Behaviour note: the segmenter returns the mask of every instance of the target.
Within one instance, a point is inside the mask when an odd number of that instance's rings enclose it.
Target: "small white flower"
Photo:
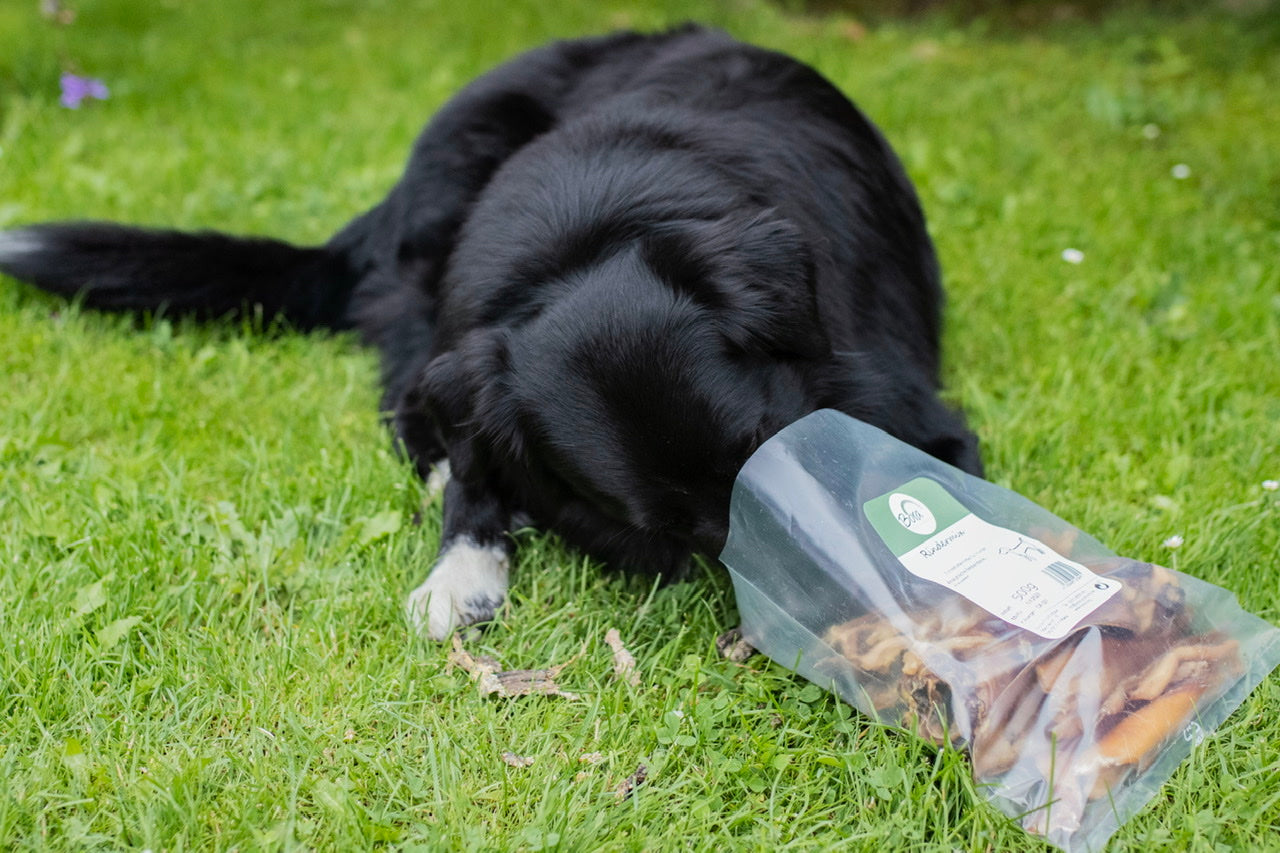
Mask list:
[[[1061,257],[1065,261],[1072,264],[1080,264],[1084,259],[1084,253],[1076,248],[1067,248],[1062,251]]]
[[[1183,180],[1187,179],[1191,173],[1190,167],[1184,163],[1175,164],[1171,169],[1171,174],[1174,179]]]
[[[1275,491],[1280,490],[1280,481],[1273,479],[1269,479],[1264,481],[1263,481],[1261,485],[1264,490],[1271,491]]]
[[[1185,539],[1180,535],[1175,534],[1162,542],[1163,546],[1170,549],[1176,549],[1183,545]]]
[[[1153,123],[1148,123],[1142,129],[1142,134],[1146,139],[1151,140],[1158,138],[1161,134],[1161,130],[1159,126]]]
[[[675,716],[682,719],[685,715],[682,710],[677,709],[672,712]]]

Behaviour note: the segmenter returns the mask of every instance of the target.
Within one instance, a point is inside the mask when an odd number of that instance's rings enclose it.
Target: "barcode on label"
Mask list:
[[[1070,584],[1081,576],[1080,571],[1072,565],[1059,561],[1055,561],[1045,565],[1042,571],[1047,575],[1061,585],[1065,586]]]

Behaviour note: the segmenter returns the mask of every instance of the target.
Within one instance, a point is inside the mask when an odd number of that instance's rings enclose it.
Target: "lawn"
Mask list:
[[[439,531],[439,507],[392,451],[377,418],[376,360],[347,337],[90,314],[4,279],[0,281],[0,780],[0,847],[24,849],[697,849],[1010,850],[1038,846],[980,800],[963,757],[869,723],[826,694],[758,656],[741,666],[719,659],[713,639],[736,622],[732,591],[723,571],[709,563],[689,582],[664,587],[608,574],[544,535],[522,534],[509,611],[468,648],[516,669],[562,664],[563,697],[485,698],[441,646],[409,636],[400,603],[430,565]],[[998,20],[869,22],[757,0],[615,0],[556,9],[540,0],[286,3],[83,0],[70,27],[46,23],[33,0],[0,5],[0,227],[52,218],[93,217],[321,240],[392,185],[419,124],[465,81],[503,59],[552,37],[698,18],[805,59],[837,82],[883,129],[918,184],[948,282],[947,379],[980,435],[989,473],[1131,556],[1162,562],[1235,591],[1247,609],[1280,623],[1280,493],[1263,485],[1280,478],[1280,14],[1205,8],[1161,17],[1130,10],[1023,25]],[[1116,837],[1113,849],[1280,850],[1280,677],[1272,675]],[[67,69],[103,79],[111,95],[71,110],[58,105],[58,74]],[[640,685],[614,678],[605,632],[613,626],[638,661]],[[643,764],[644,778],[627,797],[618,792]]]

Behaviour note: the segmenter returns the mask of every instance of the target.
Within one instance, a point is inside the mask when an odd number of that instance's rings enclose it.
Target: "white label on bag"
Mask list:
[[[1025,534],[988,523],[967,510],[937,482],[922,476],[863,506],[869,521],[908,571],[921,578],[941,584],[1003,620],[1049,639],[1062,638],[1123,586],[1114,578],[1100,577],[1082,565],[1063,556],[1044,543]]]

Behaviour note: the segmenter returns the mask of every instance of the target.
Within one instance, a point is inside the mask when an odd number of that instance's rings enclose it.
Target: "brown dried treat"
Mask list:
[[[973,652],[991,649],[997,642],[992,636],[985,634],[967,634],[932,642],[924,641],[919,644],[925,652],[931,655],[936,654],[945,654],[963,660],[969,657]]]
[[[1203,689],[1195,686],[1161,695],[1126,717],[1098,742],[1095,748],[1101,764],[1116,766],[1136,764],[1188,720]]]
[[[1220,694],[1241,672],[1238,644],[1220,634],[1192,635],[1186,597],[1174,573],[1155,565],[1116,559],[1092,566],[1101,574],[1119,580],[1124,586],[1076,631],[1057,643],[1015,628],[957,596],[948,596],[932,606],[897,618],[903,627],[874,612],[828,628],[822,640],[840,656],[819,664],[819,670],[840,678],[852,677],[882,720],[895,721],[933,742],[970,745],[976,778],[990,780],[1019,768],[1055,779],[1054,827],[1078,825],[1085,807],[1144,763],[1188,719],[1198,702]],[[1028,828],[1043,832],[1046,817],[1028,816]]]
[[[903,634],[886,638],[864,653],[850,657],[851,661],[861,669],[871,672],[878,672],[887,670],[895,663],[899,662],[907,648],[908,640]]]
[[[1035,663],[1034,668],[1038,684],[1041,690],[1047,693],[1052,690],[1071,659],[1077,643],[1083,634],[1077,633],[1068,638]]]
[[[1002,626],[991,614],[964,598],[956,596],[946,598],[924,611],[913,614],[916,636],[927,637],[952,637],[965,635],[979,630],[984,623],[991,623]],[[980,632],[990,634],[990,630]]]
[[[1123,711],[1128,700],[1129,694],[1135,684],[1141,679],[1141,674],[1135,674],[1121,681],[1108,692],[1099,707],[1099,719],[1104,721]]]
[[[900,663],[901,675],[908,677],[917,677],[923,675],[928,672],[923,660],[918,654],[908,648],[903,653]]]
[[[1209,635],[1185,637],[1172,646],[1162,643],[1155,647],[1136,648],[1137,637],[1129,647],[1129,661],[1140,667],[1117,682],[1104,684],[1104,699],[1099,708],[1099,717],[1104,719],[1120,713],[1133,704],[1150,701],[1187,683],[1197,683],[1207,687],[1225,684],[1240,674],[1238,643],[1215,632]],[[1108,667],[1108,671],[1115,671],[1119,667]]]
[[[1115,565],[1108,565],[1102,573],[1123,583],[1122,589],[1089,617],[1090,624],[1124,630],[1150,638],[1186,633],[1185,593],[1170,570],[1152,564],[1124,561]]]
[[[902,678],[898,692],[904,709],[902,717],[904,727],[916,729],[920,736],[934,743],[939,744],[955,738],[947,736],[950,721],[951,689],[930,670],[923,670],[918,676]]]
[[[1023,752],[1022,744],[1001,735],[989,741],[984,742],[981,750],[973,749],[971,756],[975,778],[985,780],[1001,775],[1013,767]]]
[[[994,709],[987,721],[992,731],[999,731],[1006,738],[1015,743],[1022,741],[1039,714],[1041,707],[1044,703],[1047,695],[1036,686],[1029,684],[1019,691],[1010,691],[1010,701],[1004,704],[1003,708]]]
[[[1171,648],[1165,655],[1150,665],[1130,692],[1129,700],[1151,701],[1189,679],[1209,673],[1212,664],[1227,664],[1231,673],[1235,675],[1235,669],[1229,665],[1238,659],[1239,646],[1234,640],[1222,639],[1218,642],[1203,642],[1214,638],[1207,636],[1192,638],[1192,642]]]
[[[869,613],[851,621],[831,626],[825,636],[825,641],[843,656],[850,657],[861,654],[883,640],[890,638],[898,634],[893,625],[877,613]]]

